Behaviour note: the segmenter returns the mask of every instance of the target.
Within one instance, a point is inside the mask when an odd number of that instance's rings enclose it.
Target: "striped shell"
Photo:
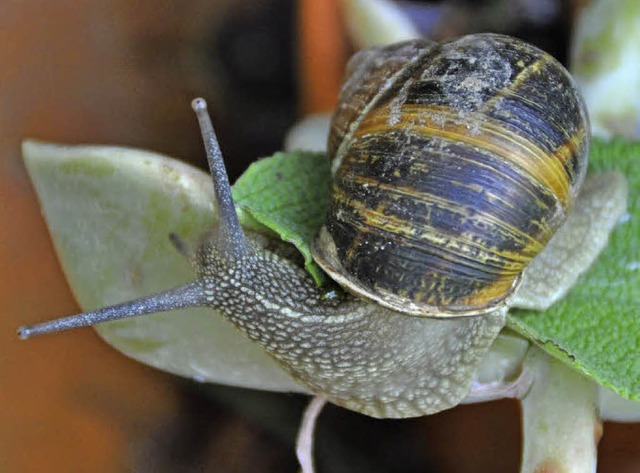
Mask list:
[[[333,161],[334,184],[329,215],[314,246],[315,259],[336,281],[355,294],[408,314],[431,316],[459,316],[485,313],[506,305],[520,281],[524,268],[542,249],[567,216],[584,177],[587,165],[589,126],[584,104],[568,72],[553,57],[520,40],[495,34],[477,34],[440,44],[424,40],[365,50],[350,61],[339,104],[333,119],[328,149]]]

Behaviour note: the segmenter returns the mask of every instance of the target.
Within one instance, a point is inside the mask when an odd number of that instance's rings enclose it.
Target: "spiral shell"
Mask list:
[[[585,175],[587,164],[589,128],[585,106],[568,72],[548,54],[516,38],[492,34],[477,34],[440,44],[422,40],[366,50],[353,57],[333,120],[329,144],[334,180],[329,215],[313,247],[316,260],[337,281],[353,293],[407,314],[431,316],[459,316],[485,313],[507,305],[527,264],[539,253],[566,218]]]

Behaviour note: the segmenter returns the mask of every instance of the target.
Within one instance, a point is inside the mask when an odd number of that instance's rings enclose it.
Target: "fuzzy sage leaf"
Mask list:
[[[569,293],[567,297],[543,313],[531,311],[512,311],[509,320],[510,327],[521,335],[534,341],[552,355],[568,363],[581,372],[626,397],[634,399],[640,399],[640,306],[640,143],[595,141],[592,145],[590,159],[590,171],[595,172],[619,170],[627,177],[629,192],[627,213],[612,235],[608,246],[590,270]]]

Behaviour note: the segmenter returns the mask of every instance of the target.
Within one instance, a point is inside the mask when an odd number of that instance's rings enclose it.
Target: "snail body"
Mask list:
[[[333,160],[334,180],[330,211],[313,254],[324,269],[352,292],[398,311],[427,316],[461,316],[488,312],[507,305],[519,284],[524,268],[542,249],[568,216],[586,172],[589,140],[587,112],[570,76],[555,59],[533,46],[510,37],[480,33],[442,44],[416,41],[359,53],[352,62],[332,124],[328,151]]]
[[[517,40],[495,35],[476,35],[440,46],[420,41],[366,51],[355,57],[349,67],[353,74],[347,78],[329,142],[330,153],[334,158],[335,179],[332,209],[313,249],[320,264],[352,293],[330,299],[301,266],[278,249],[278,244],[243,230],[239,224],[220,150],[202,98],[193,102],[204,140],[215,189],[218,222],[194,252],[174,237],[177,249],[191,258],[196,274],[195,281],[174,289],[113,306],[20,329],[21,338],[138,315],[187,307],[206,306],[216,310],[278,361],[283,368],[308,389],[337,404],[375,417],[408,417],[436,412],[458,404],[468,392],[476,367],[504,325],[510,298],[517,287],[524,267],[539,252],[570,210],[585,172],[587,138],[585,110],[565,71],[540,51]],[[603,246],[589,245],[587,237],[582,267],[566,269],[573,275],[585,270]],[[543,121],[539,107],[545,87],[555,92],[544,100],[567,100],[551,104],[552,117]],[[443,75],[468,69],[461,84],[429,80],[430,73]],[[556,300],[540,289],[536,307],[545,308]],[[422,262],[404,253],[422,245],[428,249]],[[481,79],[477,63],[487,60],[481,72],[497,71],[497,77]],[[363,231],[363,224],[390,224],[388,228]],[[374,171],[376,181],[364,178],[359,166]],[[408,199],[420,185],[424,193],[415,200]],[[400,184],[400,192],[386,192],[391,183]],[[447,100],[434,92],[448,87]],[[453,94],[462,110],[453,113]],[[516,147],[513,155],[503,150],[507,144]],[[413,155],[424,146],[427,158]],[[426,104],[426,116],[413,110]],[[479,147],[482,140],[491,141],[489,149]],[[338,238],[338,229],[345,229],[347,238]],[[364,257],[364,262],[354,263],[353,255]],[[410,124],[393,128],[407,117]],[[419,243],[415,236],[426,237],[426,244]],[[492,119],[504,125],[498,132]],[[384,282],[370,284],[374,275]],[[399,268],[419,272],[400,274]],[[401,260],[384,260],[389,254]],[[604,211],[594,219],[606,219]]]
[[[220,312],[253,341],[265,348],[293,377],[313,392],[321,393],[335,404],[375,417],[411,417],[437,412],[456,405],[468,392],[474,369],[505,323],[506,310],[500,310],[474,318],[440,319],[409,317],[376,304],[372,304],[349,295],[328,300],[309,274],[297,264],[279,256],[278,252],[265,249],[255,234],[247,233],[246,251],[242,258],[230,264],[225,252],[220,250],[221,245],[213,240],[200,247],[195,256],[195,267],[200,268],[198,281],[205,296],[202,304]]]

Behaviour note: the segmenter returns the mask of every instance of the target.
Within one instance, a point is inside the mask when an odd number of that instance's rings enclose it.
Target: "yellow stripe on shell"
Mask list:
[[[395,195],[407,197],[425,204],[431,204],[465,218],[465,210],[460,208],[459,203],[422,190],[418,192],[413,188],[379,182],[370,177],[350,174],[350,179],[353,183],[375,187],[384,191],[389,198]],[[520,252],[493,251],[494,253],[504,255],[511,261],[519,261],[525,264],[532,258],[523,255],[534,255],[542,251],[543,245],[530,235],[516,227],[505,222],[486,212],[476,211],[476,216],[473,220],[485,221],[496,227],[501,228],[504,233],[510,235],[509,239],[515,237],[523,243],[523,248]],[[361,202],[354,203],[353,199],[348,199],[345,204],[360,212],[368,225],[380,228],[387,228],[389,232],[393,233],[397,232],[406,236],[425,238],[436,233],[432,228],[428,233],[421,231],[419,236],[407,230],[408,226],[401,220],[385,214],[383,208],[374,211],[366,208]],[[463,233],[458,237],[469,247],[483,251],[494,250],[490,248],[483,248]],[[343,197],[345,192],[339,192],[336,197]],[[395,226],[389,223],[393,221],[397,222]],[[457,184],[464,186],[463,182]]]
[[[488,151],[505,159],[524,171],[528,175],[551,190],[565,208],[568,204],[570,183],[561,159],[566,159],[572,154],[565,151],[565,147],[569,150],[581,140],[578,134],[585,132],[579,129],[557,155],[547,155],[538,145],[527,139],[503,128],[499,121],[491,119],[485,115],[470,113],[463,114],[448,107],[429,105],[405,104],[400,109],[397,116],[403,132],[423,136],[432,136],[477,147]],[[371,134],[379,134],[395,127],[388,125],[389,112],[387,107],[382,107],[373,112],[364,120],[354,136],[355,139]]]
[[[366,152],[359,154],[352,154],[341,169],[340,173],[349,175],[348,180],[353,179],[356,173],[351,170],[351,165],[356,164],[360,164],[371,165],[376,159],[383,159],[379,156],[372,156]],[[521,182],[514,178],[507,175],[502,175],[504,181],[514,187],[519,186],[522,192],[526,192],[541,212],[546,214],[552,211],[548,205],[541,199],[538,194],[531,189],[525,186],[521,186]],[[454,155],[443,150],[438,151],[443,156],[449,156],[453,157],[460,162],[470,164],[476,167],[489,171],[495,170],[495,168],[474,158],[461,155]],[[503,208],[509,208],[516,209],[512,202],[501,195],[488,192],[487,194],[490,200],[494,200],[500,203]],[[360,185],[373,187],[379,185],[380,181],[373,179],[371,176],[361,175],[357,175]],[[412,164],[412,172],[418,173],[430,171],[430,166],[426,163],[416,159]],[[462,183],[458,183],[464,187],[473,187]],[[520,176],[525,176],[521,172]]]
[[[341,220],[357,229],[360,236],[354,239],[345,254],[345,262],[350,261],[354,256],[361,240],[366,233],[375,233],[387,235],[401,235],[408,238],[406,244],[410,245],[411,240],[428,241],[433,248],[446,248],[447,252],[463,255],[478,251],[478,256],[474,257],[478,263],[498,269],[500,273],[511,274],[518,274],[531,259],[530,255],[536,255],[541,244],[534,240],[529,240],[529,244],[521,251],[516,252],[504,250],[499,251],[495,248],[486,248],[475,242],[463,233],[453,238],[447,234],[439,232],[432,228],[422,229],[412,227],[408,222],[397,217],[384,214],[384,208],[376,209],[367,208],[363,203],[346,197],[344,192],[334,192],[334,200],[348,206],[353,213],[361,216],[362,224],[353,218]],[[455,203],[448,203],[449,210],[456,211]]]
[[[456,306],[485,307],[492,301],[502,300],[505,294],[509,293],[513,289],[515,277],[521,273],[522,264],[513,269],[506,266],[496,265],[497,271],[485,271],[488,269],[486,259],[479,258],[475,260],[470,258],[469,262],[474,262],[483,267],[485,272],[499,276],[489,284],[484,285],[464,299],[455,299]],[[454,302],[454,298],[444,299],[439,291],[436,291],[437,287],[447,280],[447,276],[443,273],[440,278],[425,280],[429,285],[414,293],[413,300],[419,300],[427,304],[435,306],[446,306]],[[347,251],[344,263],[346,266],[353,256],[362,240],[375,230],[373,227],[360,225],[350,221],[359,232]],[[407,297],[408,293],[399,287],[394,293],[400,297]],[[386,219],[396,228],[401,228],[400,222],[395,219]],[[458,263],[451,261],[455,266]]]

